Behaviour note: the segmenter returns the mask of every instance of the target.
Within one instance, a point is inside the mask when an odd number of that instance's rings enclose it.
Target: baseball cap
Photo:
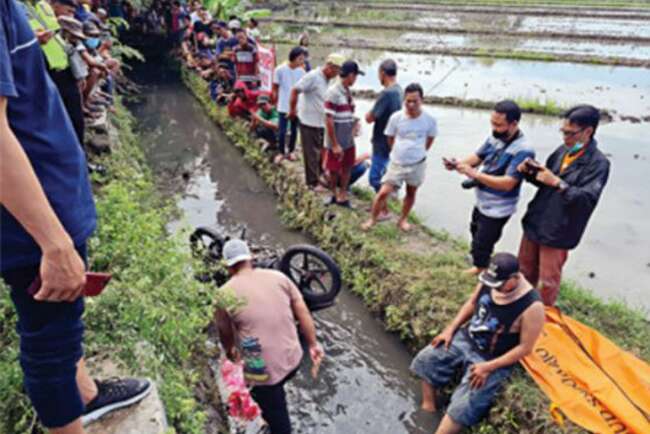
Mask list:
[[[58,19],[59,24],[63,30],[80,39],[85,39],[87,38],[83,31],[83,27],[81,22],[72,17],[68,16],[60,16]]]
[[[241,23],[239,20],[235,19],[228,21],[228,28],[231,29],[237,29],[241,28]]]
[[[351,74],[364,75],[366,74],[364,72],[360,70],[358,65],[355,61],[351,60],[349,60],[344,62],[339,73],[340,77],[345,77]]]
[[[257,102],[258,104],[262,104],[270,102],[270,98],[269,95],[263,94],[262,94],[257,97]]]
[[[326,64],[330,64],[341,67],[345,61],[345,57],[343,55],[336,53],[332,53],[327,56],[326,60]]]
[[[505,253],[498,253],[493,256],[487,269],[479,275],[479,281],[489,287],[493,288],[497,288],[499,287],[512,276],[519,272],[519,263],[517,257],[509,253]]]
[[[247,244],[243,240],[237,239],[231,239],[225,243],[223,250],[223,256],[227,266],[230,267],[240,262],[252,259],[252,255],[250,250]]]

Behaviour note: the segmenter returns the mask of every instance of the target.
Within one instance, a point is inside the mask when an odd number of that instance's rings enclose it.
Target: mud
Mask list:
[[[539,38],[552,39],[559,38],[565,40],[591,41],[627,43],[650,44],[650,37],[623,35],[597,34],[587,34],[553,31],[517,31],[488,28],[468,28],[421,24],[417,23],[383,22],[368,22],[333,20],[317,20],[302,18],[274,17],[276,18],[264,18],[263,21],[291,25],[326,26],[338,28],[361,28],[381,30],[397,30],[426,32],[440,34],[467,34],[491,36],[510,36],[524,38]]]

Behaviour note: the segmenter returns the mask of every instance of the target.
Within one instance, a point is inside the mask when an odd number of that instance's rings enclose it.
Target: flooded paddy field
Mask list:
[[[647,69],[624,67],[501,59],[495,60],[481,58],[425,55],[364,50],[347,49],[343,52],[358,61],[367,74],[359,77],[355,89],[381,90],[376,72],[382,60],[391,57],[399,63],[399,83],[420,82],[426,95],[495,101],[510,98],[567,107],[578,102],[594,104],[598,107],[641,118],[650,115],[650,74]],[[326,47],[312,47],[310,53],[317,65],[334,48]],[[280,61],[286,58],[290,45],[278,45],[277,50]]]

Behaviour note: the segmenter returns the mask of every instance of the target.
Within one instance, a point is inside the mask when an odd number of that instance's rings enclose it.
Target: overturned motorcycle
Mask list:
[[[275,269],[280,271],[286,275],[294,282],[301,292],[307,305],[311,311],[318,311],[332,306],[341,288],[341,274],[340,269],[334,260],[325,252],[313,245],[293,245],[283,252],[252,245],[250,247],[254,257],[254,265],[260,268]],[[205,264],[207,271],[197,275],[197,279],[205,282],[213,281],[219,286],[223,285],[228,279],[227,271],[222,267],[218,267],[223,258],[223,246],[230,238],[209,227],[199,227],[190,235],[190,243],[193,254]],[[239,237],[243,239],[245,234]]]

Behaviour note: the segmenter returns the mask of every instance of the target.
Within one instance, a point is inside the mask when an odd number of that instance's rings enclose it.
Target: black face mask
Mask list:
[[[492,133],[493,137],[500,140],[504,141],[509,137],[509,133],[508,131],[500,132],[493,130]]]

